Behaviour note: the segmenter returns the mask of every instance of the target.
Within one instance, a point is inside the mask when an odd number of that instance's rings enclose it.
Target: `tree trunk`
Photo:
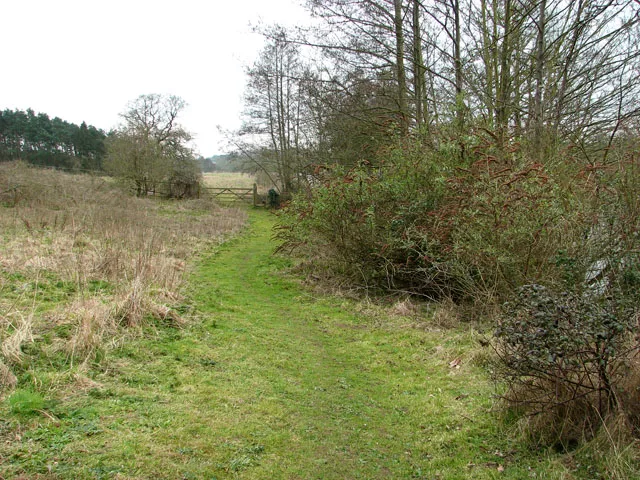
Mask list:
[[[452,0],[452,5],[454,17],[454,59],[455,81],[455,85],[456,101],[455,105],[458,128],[463,131],[464,127],[465,107],[463,95],[463,78],[461,54],[460,12],[459,0]]]
[[[426,95],[425,86],[425,70],[422,53],[422,43],[420,13],[420,0],[412,0],[413,12],[413,59],[414,81],[414,92],[416,115],[416,124],[419,130],[422,124],[426,124],[428,129],[429,124],[428,119],[428,108],[426,108],[425,99]]]
[[[511,24],[512,4],[511,0],[505,0],[505,13],[503,29],[503,36],[500,53],[500,61],[499,82],[498,89],[496,93],[497,100],[496,105],[496,118],[499,148],[504,147],[505,142],[508,131],[509,113],[511,73],[510,69],[511,43],[512,32],[511,31]]]
[[[397,101],[400,115],[400,126],[402,133],[407,133],[408,129],[408,116],[407,91],[406,72],[404,62],[404,40],[402,6],[402,0],[394,0],[394,24],[396,43],[396,68],[398,88],[398,97]]]
[[[542,95],[543,97],[543,80],[545,57],[546,12],[546,0],[540,0],[538,24],[538,30],[536,46],[536,54],[535,77],[536,83],[534,101],[534,139],[533,143],[534,149],[534,154],[540,162],[543,160],[543,149],[542,140],[544,119],[543,114]]]
[[[482,0],[480,5],[481,11],[482,49],[484,68],[484,84],[483,99],[486,110],[487,118],[487,126],[492,129],[494,125],[495,102],[494,101],[493,77],[495,58],[491,52],[491,41],[492,37],[490,34],[487,11],[487,0]]]

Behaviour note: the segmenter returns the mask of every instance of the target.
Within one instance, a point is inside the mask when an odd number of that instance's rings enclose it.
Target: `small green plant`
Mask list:
[[[26,416],[30,416],[35,414],[44,409],[45,402],[44,398],[39,393],[28,390],[21,389],[15,391],[7,400],[11,412],[17,415]]]

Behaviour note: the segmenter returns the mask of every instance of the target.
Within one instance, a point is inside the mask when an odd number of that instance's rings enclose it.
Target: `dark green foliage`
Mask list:
[[[50,119],[48,115],[43,113],[36,114],[33,110],[29,109],[25,112],[6,109],[0,113],[0,160],[10,160],[21,159],[37,165],[50,166],[71,170],[100,170],[102,161],[105,151],[104,142],[105,136],[104,132],[83,122],[80,126],[64,121],[57,117]]]
[[[278,192],[274,189],[273,188],[268,191],[268,201],[269,207],[274,208],[278,208],[280,205],[280,196]]]
[[[569,292],[555,293],[540,285],[528,285],[520,288],[514,301],[506,304],[503,315],[494,336],[501,340],[497,350],[506,368],[503,374],[515,390],[520,383],[531,387],[562,383],[562,392],[570,394],[572,398],[579,398],[594,393],[598,398],[597,409],[602,414],[615,403],[614,381],[620,373],[621,359],[638,348],[637,342],[628,343],[635,326],[634,309],[624,308],[613,298],[578,295]],[[551,397],[539,396],[524,401],[541,410],[559,401],[564,402],[566,398],[556,395]]]
[[[359,284],[368,288],[409,289],[417,293],[431,295],[442,286],[432,271],[424,267],[424,255],[411,236],[425,225],[438,221],[432,214],[440,204],[444,191],[444,182],[437,166],[428,162],[414,144],[387,150],[388,160],[375,167],[366,162],[352,168],[335,166],[322,172],[322,185],[314,189],[312,198],[300,195],[291,202],[282,218],[280,234],[283,249],[305,248],[314,253],[317,261],[334,272],[347,276]],[[433,242],[441,240],[434,235]]]
[[[322,268],[346,275],[354,281],[369,288],[407,292],[432,298],[451,297],[457,299],[470,298],[482,294],[505,296],[517,286],[544,278],[559,279],[565,272],[550,259],[557,253],[560,242],[570,242],[569,254],[579,247],[583,227],[574,200],[565,198],[560,179],[553,178],[545,167],[528,159],[517,147],[498,153],[487,137],[478,135],[469,139],[463,157],[459,143],[440,138],[437,149],[429,149],[417,139],[401,141],[381,154],[380,165],[376,167],[366,163],[348,170],[341,166],[323,170],[321,185],[312,191],[312,196],[299,196],[292,202],[282,220],[280,235],[284,249],[306,248],[324,263]]]
[[[559,293],[539,285],[528,285],[520,288],[513,301],[506,304],[495,334],[496,341],[495,348],[499,361],[496,371],[498,378],[508,386],[504,398],[513,406],[523,408],[527,414],[545,414],[552,417],[551,424],[556,435],[570,431],[577,426],[583,433],[587,425],[591,431],[618,406],[618,394],[630,360],[640,347],[637,337],[632,336],[637,326],[635,309],[624,305],[619,294],[605,297],[564,291]]]

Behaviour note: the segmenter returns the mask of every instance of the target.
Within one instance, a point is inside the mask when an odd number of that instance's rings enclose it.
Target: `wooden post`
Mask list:
[[[253,185],[253,205],[254,207],[258,205],[258,198],[257,189],[257,185],[255,182]]]

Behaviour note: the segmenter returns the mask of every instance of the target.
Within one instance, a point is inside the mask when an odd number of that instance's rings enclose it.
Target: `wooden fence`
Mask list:
[[[209,195],[218,200],[228,202],[239,201],[243,201],[251,203],[257,207],[260,203],[257,188],[257,184],[254,184],[252,188],[224,187],[203,187],[202,190],[205,194]]]

